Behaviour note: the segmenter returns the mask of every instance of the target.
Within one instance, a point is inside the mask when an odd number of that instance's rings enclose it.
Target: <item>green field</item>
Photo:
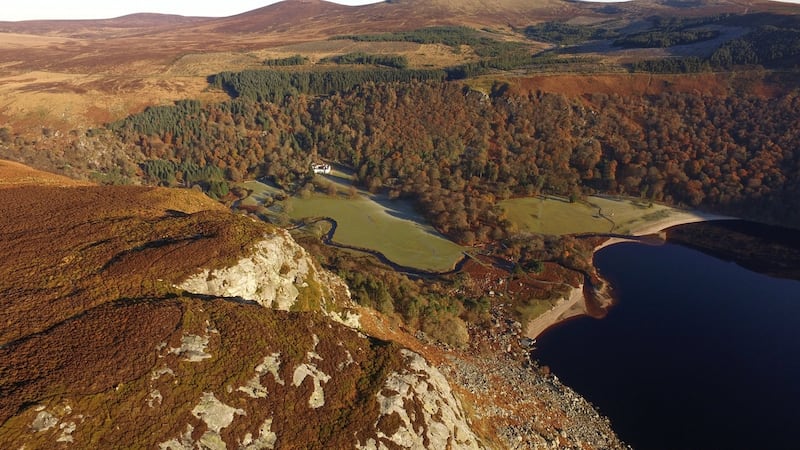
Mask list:
[[[394,263],[425,270],[444,271],[451,269],[467,249],[449,240],[436,231],[420,214],[415,211],[411,202],[403,200],[391,200],[382,195],[374,195],[362,190],[354,191],[352,185],[353,175],[351,171],[335,165],[330,175],[316,175],[316,181],[335,185],[339,194],[335,197],[317,193],[308,198],[292,198],[289,216],[294,219],[325,216],[337,220],[338,226],[334,239],[338,243],[375,250],[383,254]]]
[[[586,201],[571,203],[565,199],[554,197],[541,197],[510,199],[499,203],[505,210],[509,219],[522,231],[545,234],[558,235],[593,232],[626,234],[650,222],[668,217],[674,209],[663,205],[653,204],[643,204],[633,199],[616,199],[590,196]],[[602,216],[598,213],[602,210]]]
[[[314,182],[322,186],[332,184],[336,186],[337,196],[320,193],[315,193],[305,198],[298,196],[280,203],[284,211],[291,219],[298,220],[306,218],[330,217],[337,221],[338,226],[334,239],[337,243],[379,251],[393,262],[405,266],[434,271],[445,271],[451,269],[467,249],[445,238],[429,225],[414,209],[410,202],[401,200],[390,200],[383,196],[372,194],[351,188],[352,174],[335,167],[330,175],[317,175]],[[242,201],[242,206],[256,206],[262,204],[265,198],[277,194],[285,194],[281,189],[256,181],[249,181],[240,184],[251,191],[251,195]],[[328,228],[320,224],[314,233],[326,232]]]
[[[463,255],[464,248],[443,237],[422,219],[408,201],[392,200],[360,193],[352,199],[315,194],[309,198],[292,198],[288,213],[291,218],[298,219],[309,217],[331,217],[337,221],[338,226],[334,239],[338,243],[377,250],[382,253],[391,261],[401,265],[435,271],[444,271],[452,268]]]
[[[243,206],[256,206],[261,205],[268,196],[284,193],[281,189],[258,181],[253,180],[240,183],[237,185],[251,191],[251,194],[246,198],[242,199],[241,204]]]

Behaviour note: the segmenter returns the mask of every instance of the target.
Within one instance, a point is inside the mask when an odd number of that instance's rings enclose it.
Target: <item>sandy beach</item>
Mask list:
[[[738,219],[734,217],[696,211],[683,211],[675,210],[670,213],[670,216],[663,219],[647,223],[632,232],[633,236],[641,236],[660,232],[674,226],[699,222],[719,220],[734,220]]]
[[[736,220],[736,217],[727,216],[696,211],[691,211],[671,210],[669,216],[652,222],[647,222],[632,230],[630,234],[631,237],[636,237],[659,233],[667,229],[675,226],[706,221],[723,220]],[[594,252],[611,245],[622,242],[633,241],[633,239],[628,239],[621,237],[614,237],[607,240],[601,244],[594,248]]]
[[[552,308],[529,322],[525,330],[525,336],[532,339],[536,338],[548,328],[564,320],[586,313],[585,298],[583,292],[583,283],[580,286],[571,290],[569,297],[558,300]],[[695,211],[687,211],[673,210],[668,217],[643,224],[630,233],[631,238],[659,233],[671,227],[685,224],[717,220],[735,220],[735,217],[726,216]],[[613,237],[594,248],[594,252],[611,245],[622,242],[635,240],[622,237]]]
[[[552,308],[529,322],[526,327],[525,332],[526,337],[534,339],[552,325],[572,317],[584,314],[586,313],[583,291],[583,283],[581,285],[571,290],[569,297],[559,299]]]

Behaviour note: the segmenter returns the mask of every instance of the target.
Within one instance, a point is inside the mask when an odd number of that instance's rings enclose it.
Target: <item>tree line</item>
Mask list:
[[[712,39],[718,36],[718,31],[708,29],[702,30],[692,29],[697,27],[722,23],[732,18],[728,14],[694,18],[653,16],[647,19],[650,23],[648,30],[631,33],[626,32],[624,28],[606,28],[605,22],[597,25],[577,25],[564,22],[550,21],[528,26],[522,32],[530,39],[566,46],[579,44],[592,40],[615,39],[613,43],[617,46],[655,48],[686,44]]]
[[[589,40],[606,39],[613,38],[619,36],[618,32],[600,27],[585,25],[576,25],[560,22],[549,21],[538,24],[527,26],[524,30],[524,34],[530,39],[561,45],[573,45],[582,43]]]
[[[271,67],[294,66],[307,64],[309,62],[309,58],[298,54],[289,57],[268,59],[264,60],[264,65]]]
[[[446,75],[442,70],[390,69],[375,69],[371,70],[302,71],[294,72],[267,70],[248,70],[240,72],[224,72],[211,76],[209,80],[211,86],[226,90],[232,97],[242,97],[258,101],[279,102],[285,97],[303,94],[312,95],[327,95],[333,92],[347,91],[357,85],[370,82],[377,83],[418,80],[443,80]]]
[[[762,26],[742,37],[727,42],[714,52],[710,59],[713,66],[727,69],[739,65],[761,65],[768,68],[797,68],[800,60],[800,23],[790,28],[771,26]]]
[[[351,40],[359,42],[413,42],[421,44],[443,44],[451,47],[456,51],[461,51],[460,46],[468,46],[481,58],[490,60],[531,58],[531,52],[529,46],[520,42],[512,42],[496,39],[490,32],[483,32],[463,26],[437,26],[412,31],[356,35],[344,35],[335,37],[332,39]]]
[[[369,54],[361,52],[354,52],[322,59],[321,62],[333,62],[339,64],[379,65],[399,69],[404,69],[408,67],[408,60],[405,56],[399,55],[375,54]]]
[[[222,170],[214,165],[208,165],[202,166],[190,161],[177,162],[168,160],[152,159],[143,162],[140,166],[147,182],[164,186],[199,187],[211,197],[217,199],[225,197],[229,191],[229,187]]]
[[[718,37],[721,32],[714,30],[684,30],[680,31],[650,31],[628,35],[620,38],[613,41],[613,45],[626,48],[665,48],[680,45],[685,45],[710,40]]]
[[[358,42],[412,42],[422,44],[443,44],[458,49],[463,45],[472,47],[477,55],[483,57],[494,57],[507,52],[511,49],[521,48],[520,43],[506,42],[492,38],[488,33],[482,33],[472,28],[461,26],[434,26],[411,31],[353,35],[342,35],[331,38],[337,40],[350,40]]]
[[[679,57],[637,61],[630,64],[631,72],[664,73],[676,73],[678,74],[708,72],[712,71],[712,64],[708,59],[699,57]]]
[[[771,69],[796,69],[800,60],[800,21],[793,21],[789,20],[779,26],[769,25],[758,26],[750,32],[738,38],[730,40],[724,43],[709,56],[704,58],[698,57],[667,58],[656,60],[649,60],[641,61],[631,64],[631,70],[638,72],[669,73],[691,73],[718,70],[731,70],[738,66],[751,66],[758,65]]]

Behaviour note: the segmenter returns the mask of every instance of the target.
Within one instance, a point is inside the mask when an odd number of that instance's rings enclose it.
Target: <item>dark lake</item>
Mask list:
[[[612,283],[617,302],[605,319],[579,318],[554,327],[539,337],[534,357],[550,368],[561,380],[588,398],[611,422],[621,439],[638,449],[800,449],[800,282],[762,275],[675,243],[659,246],[625,243],[604,248],[595,255],[595,263],[603,276]]]

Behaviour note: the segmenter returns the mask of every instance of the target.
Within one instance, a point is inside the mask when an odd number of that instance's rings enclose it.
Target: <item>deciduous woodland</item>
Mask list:
[[[654,96],[596,94],[578,98],[538,91],[524,92],[497,83],[489,96],[458,82],[413,82],[401,83],[366,83],[341,93],[318,97],[288,95],[276,103],[240,98],[213,106],[183,101],[172,107],[157,107],[112,126],[120,138],[139,153],[135,160],[164,160],[218,166],[232,180],[264,176],[289,189],[299,188],[309,181],[310,162],[320,157],[353,167],[359,184],[373,191],[385,189],[394,197],[411,197],[440,231],[467,244],[505,236],[508,227],[497,201],[514,196],[528,196],[543,192],[575,197],[597,192],[641,197],[645,199],[794,224],[800,223],[797,204],[800,191],[800,160],[795,143],[800,142],[800,124],[795,117],[800,105],[797,89],[767,99],[747,90],[722,97],[690,92],[664,92]],[[180,179],[160,179],[168,185]]]
[[[276,67],[307,61],[302,55],[265,61],[269,69],[219,73],[209,77],[210,86],[229,93],[232,99],[218,104],[183,99],[170,106],[157,106],[90,132],[92,139],[73,140],[63,154],[48,152],[54,167],[97,170],[99,180],[117,182],[138,178],[165,185],[199,186],[216,198],[227,195],[226,181],[265,177],[292,192],[311,187],[311,164],[321,158],[353,168],[356,183],[372,191],[411,199],[437,229],[460,243],[471,244],[504,238],[515,232],[497,202],[510,197],[546,193],[564,195],[574,200],[591,193],[617,194],[788,224],[800,225],[800,180],[798,79],[792,67],[798,52],[798,25],[796,17],[755,14],[747,16],[724,15],[676,19],[653,18],[644,32],[611,27],[548,22],[523,29],[528,37],[556,43],[560,47],[532,56],[521,42],[506,42],[465,27],[434,27],[405,32],[339,36],[334,39],[436,43],[458,49],[467,45],[482,59],[443,69],[391,68],[371,65],[392,62],[393,55],[349,54],[331,58],[340,62],[356,62],[363,67],[348,69],[313,68],[300,71]],[[480,80],[460,78],[510,65],[528,64],[527,70],[556,61],[574,61],[577,47],[562,47],[590,40],[615,39],[612,45],[669,47],[714,37],[717,27],[742,27],[739,36],[719,44],[706,55],[633,62],[629,69],[655,72],[733,70],[714,79],[713,89],[671,89],[668,85],[644,94],[620,88],[579,95],[542,89],[524,80],[494,73]],[[103,157],[84,161],[84,147],[92,142],[107,149]],[[25,147],[38,145],[17,138],[11,148],[30,155]]]

